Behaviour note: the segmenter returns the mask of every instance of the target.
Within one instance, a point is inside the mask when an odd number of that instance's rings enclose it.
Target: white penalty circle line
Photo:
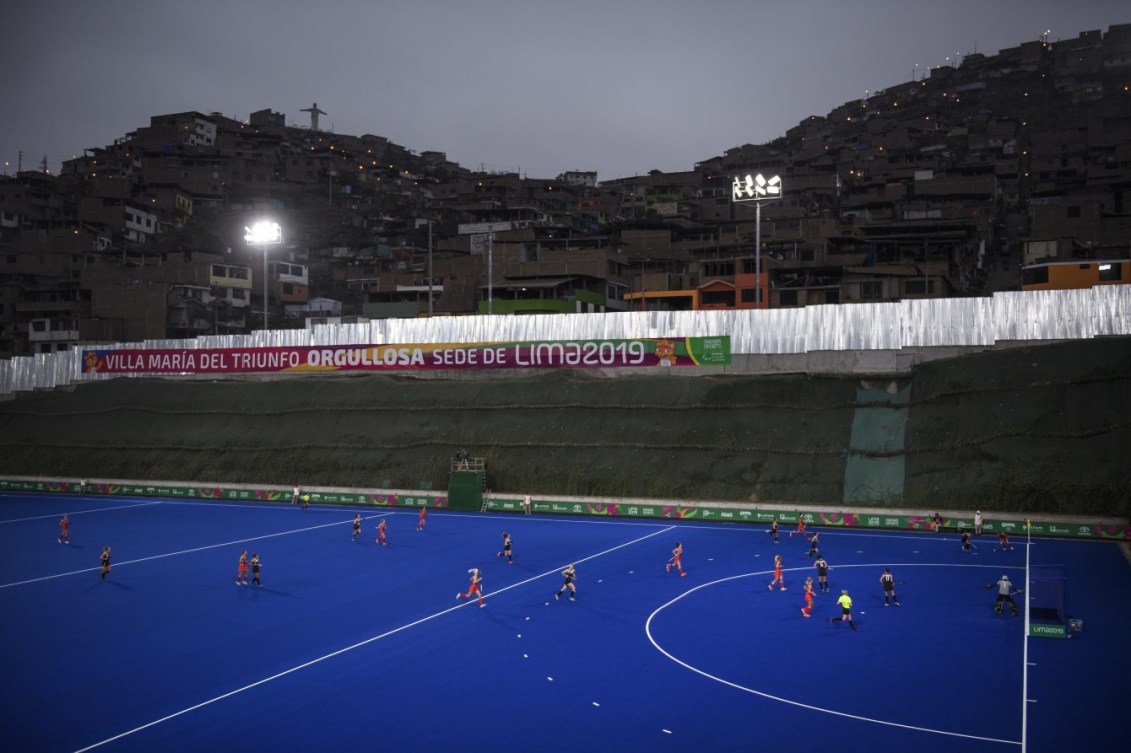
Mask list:
[[[471,600],[431,614],[414,621],[308,661],[257,681],[173,713],[77,750],[73,753],[85,753],[123,738],[249,690],[385,638],[471,605]],[[573,560],[574,564],[589,561],[656,536],[673,530],[676,526],[669,526],[589,556]],[[492,592],[488,595],[484,594],[484,599],[490,598],[547,576],[560,573],[561,568],[555,568]]]
[[[850,719],[898,728],[975,740],[1021,746],[1021,741],[1009,740],[973,735],[910,725],[857,715],[804,703],[746,687],[703,671],[679,659],[660,646],[652,634],[651,625],[654,618],[662,611],[696,591],[725,582],[743,578],[771,574],[771,569],[726,577],[696,586],[665,603],[651,613],[645,623],[645,632],[648,639],[655,649],[675,663],[706,678],[744,692],[797,707]],[[955,565],[951,563],[904,563],[887,566],[894,567],[949,567],[1021,569],[1015,566],[989,565]],[[884,566],[873,564],[839,565],[840,569]]]

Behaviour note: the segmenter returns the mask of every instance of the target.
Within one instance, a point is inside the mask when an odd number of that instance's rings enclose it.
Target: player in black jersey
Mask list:
[[[894,577],[889,568],[885,568],[879,580],[883,588],[885,606],[889,606],[889,597],[896,606],[901,606],[895,590],[895,584]]]
[[[819,554],[819,532],[815,530],[809,538],[810,544],[810,548],[807,556],[812,557]]]
[[[827,575],[830,568],[823,555],[818,554],[817,558],[814,563],[814,567],[817,569],[818,577],[818,587],[822,592],[829,593],[829,587],[827,579]]]
[[[512,541],[508,532],[502,532],[503,544],[503,550],[497,553],[497,557],[506,557],[508,564],[513,564],[512,547]]]
[[[555,595],[555,599],[559,600],[562,593],[568,589],[570,590],[570,594],[569,599],[571,602],[575,600],[576,592],[575,579],[576,581],[576,574],[574,565],[570,564],[561,573],[564,579],[562,586]]]

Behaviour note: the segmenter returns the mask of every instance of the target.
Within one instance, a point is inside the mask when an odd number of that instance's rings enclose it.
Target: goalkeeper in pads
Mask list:
[[[1002,575],[1000,580],[995,584],[998,592],[995,601],[995,615],[1000,615],[1002,612],[1003,603],[1008,603],[1012,617],[1018,616],[1018,608],[1013,598],[1013,595],[1020,592],[1010,581],[1007,575]]]

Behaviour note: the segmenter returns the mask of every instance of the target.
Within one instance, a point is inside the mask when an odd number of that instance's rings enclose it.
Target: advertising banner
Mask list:
[[[800,518],[810,527],[855,528],[933,532],[932,515],[883,515],[841,512],[801,512],[793,510],[748,509],[692,505],[623,503],[597,503],[536,500],[531,507],[535,513],[568,515],[613,516],[750,523],[767,525],[776,518],[782,533],[795,526]],[[1032,536],[1131,540],[1131,525],[1110,525],[1079,523],[1066,524],[1031,521]],[[983,535],[995,535],[999,529],[1018,537],[1025,535],[1025,521],[993,521],[986,519]],[[973,527],[972,520],[945,519],[944,528]],[[489,502],[488,509],[508,511],[519,507],[492,506]]]
[[[496,499],[488,498],[486,503],[488,511],[503,512],[522,512],[522,504],[520,500],[506,499]],[[532,501],[532,508],[535,506]]]
[[[139,496],[191,499],[272,502],[291,502],[293,489],[270,488],[175,485],[149,485],[141,483],[89,483],[85,493],[91,495]],[[429,507],[447,507],[447,498],[443,495],[404,494],[388,493],[375,494],[346,492],[304,491],[313,503],[376,506]],[[0,479],[0,491],[83,493],[79,483],[63,481],[29,481]]]
[[[82,373],[129,374],[290,373],[316,373],[338,371],[375,371],[557,368],[669,367],[731,364],[730,336],[490,343],[316,346],[292,346],[222,349],[141,349],[83,350]]]
[[[1030,623],[1029,635],[1033,637],[1040,637],[1063,638],[1067,637],[1067,628],[1062,624],[1036,623],[1037,622]]]

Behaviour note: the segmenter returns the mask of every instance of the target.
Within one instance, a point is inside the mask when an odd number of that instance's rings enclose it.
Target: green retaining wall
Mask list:
[[[452,454],[463,448],[485,461],[488,487],[500,493],[618,499],[695,499],[756,506],[839,508],[975,509],[1005,515],[1131,518],[1131,336],[1018,347],[931,361],[893,378],[799,374],[766,376],[673,369],[645,373],[568,369],[537,373],[491,372],[327,376],[316,374],[226,380],[121,378],[17,396],[0,404],[0,477],[128,478],[159,485],[169,478],[212,479],[226,487],[288,487],[433,490],[446,494]]]
[[[853,416],[848,457],[845,470],[843,502],[847,504],[880,503],[897,506],[903,502],[906,470],[906,435],[912,386],[910,382],[892,382],[883,383],[863,382],[856,390],[856,409]]]

